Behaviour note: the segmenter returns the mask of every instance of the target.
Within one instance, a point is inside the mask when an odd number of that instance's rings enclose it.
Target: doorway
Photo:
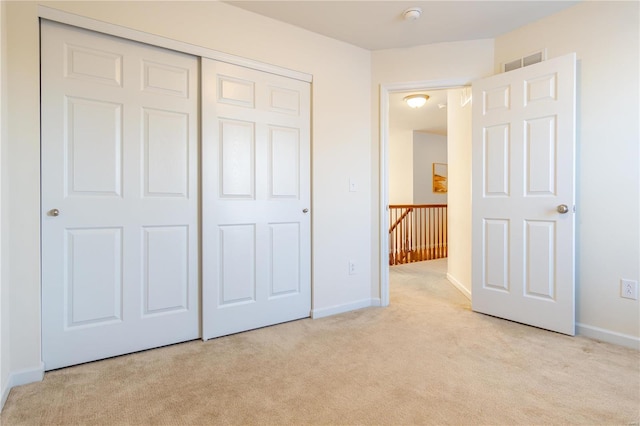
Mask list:
[[[462,128],[463,132],[456,136],[457,143],[453,147],[449,141],[447,147],[449,162],[449,175],[453,177],[451,170],[464,173],[466,166],[466,172],[470,177],[470,156],[460,159],[455,156],[461,151],[457,145],[467,143],[469,149],[471,144],[470,133],[471,121],[470,104],[463,105],[460,100],[461,93],[468,90],[464,87],[471,79],[450,79],[440,80],[382,85],[380,91],[380,242],[380,258],[381,306],[388,306],[389,302],[389,227],[389,212],[388,207],[390,203],[389,192],[390,188],[389,175],[390,166],[389,162],[390,146],[390,100],[392,95],[409,92],[451,91],[448,95],[459,99],[455,104],[456,113],[464,110],[461,120],[469,122],[464,126],[455,126]],[[462,214],[462,218],[456,216],[453,221],[450,214],[449,223],[451,227],[467,233],[467,241],[470,237],[470,195],[468,199],[468,205],[463,207],[464,201],[456,194],[457,188],[465,186],[469,188],[469,180],[456,178],[450,187],[448,204],[453,202]],[[463,250],[449,253],[450,260],[455,264],[462,264],[462,270],[468,270],[470,275],[470,244],[468,254]],[[448,271],[447,276],[450,282],[470,298],[470,292],[462,283],[467,276],[457,278]],[[447,106],[447,116],[451,116],[451,106]],[[467,127],[469,131],[466,137]]]

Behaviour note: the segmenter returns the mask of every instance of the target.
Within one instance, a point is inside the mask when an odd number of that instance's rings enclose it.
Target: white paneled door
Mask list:
[[[207,339],[310,316],[310,84],[216,61],[203,59],[201,72],[203,90],[202,117],[203,139],[202,155],[203,171],[203,337]]]
[[[42,310],[43,359],[47,370],[188,340],[199,337],[198,268],[198,58],[54,23],[43,21],[41,57],[42,71]]]
[[[575,214],[574,209],[575,87],[575,53],[484,79],[473,83],[473,179],[472,306],[475,311],[571,335],[575,334],[574,245]]]

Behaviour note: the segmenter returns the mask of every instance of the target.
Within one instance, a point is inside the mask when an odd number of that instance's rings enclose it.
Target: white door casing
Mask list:
[[[473,82],[472,213],[472,306],[475,311],[570,335],[575,335],[574,241],[575,215],[574,167],[575,135],[575,53]],[[568,207],[566,213],[559,212],[563,205]]]
[[[310,87],[308,83],[213,60],[203,59],[201,72],[203,92],[202,113],[203,144],[202,148],[203,226],[203,338],[207,339],[310,316],[311,305],[310,252]]]
[[[41,53],[42,75],[42,161],[42,321],[43,359],[47,370],[192,339],[199,338],[198,267],[198,61],[195,57],[43,20]]]

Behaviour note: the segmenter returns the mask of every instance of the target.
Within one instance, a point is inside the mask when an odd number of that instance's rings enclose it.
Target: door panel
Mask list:
[[[240,303],[254,302],[256,297],[255,256],[256,251],[255,244],[255,225],[228,225],[219,227],[220,237],[220,246],[218,251],[221,255],[220,286],[221,291],[220,298],[220,306],[227,306]]]
[[[556,267],[555,262],[556,257],[554,243],[556,239],[556,232],[555,222],[551,221],[527,220],[525,222],[526,229],[525,234],[525,296],[530,297],[541,297],[551,300],[555,300],[555,271]]]
[[[64,44],[64,77],[87,81],[88,82],[120,87],[122,86],[122,73],[123,55],[90,47],[85,44],[81,45],[77,45],[70,42]],[[49,22],[44,25],[50,25]]]
[[[556,194],[556,178],[557,172],[554,168],[557,166],[555,157],[557,149],[557,144],[555,132],[556,126],[556,117],[543,117],[525,121],[525,168],[526,189],[525,196],[552,196]]]
[[[203,86],[203,334],[206,339],[309,316],[311,305],[310,280],[310,220],[308,212],[310,197],[310,84],[237,66],[204,59],[202,64]]]
[[[68,188],[67,195],[80,196],[120,196],[122,192],[122,105],[106,102],[68,97],[66,101],[68,106],[68,135],[64,140],[68,158],[66,163]]]
[[[220,175],[218,179],[221,183],[221,196],[226,197],[254,199],[255,165],[255,132],[253,123],[228,120],[220,120],[220,151],[218,156],[220,163]]]
[[[271,126],[269,130],[269,138],[270,154],[269,159],[270,191],[269,198],[288,198],[297,199],[299,196],[300,183],[299,179],[300,167],[300,139],[298,129],[284,128],[280,128]]]
[[[483,168],[485,173],[484,178],[484,197],[504,197],[510,195],[509,162],[510,155],[509,144],[509,125],[498,125],[486,128],[484,134],[483,143],[484,161]]]
[[[188,192],[189,174],[188,156],[189,152],[189,114],[143,108],[144,118],[143,137],[144,145],[144,157],[145,197],[156,197],[160,196],[177,197],[186,197]]]
[[[110,229],[67,229],[66,236],[67,255],[63,266],[65,274],[65,287],[64,292],[67,296],[63,306],[67,320],[65,327],[71,327],[122,320],[122,228],[112,228]]]
[[[485,271],[484,282],[486,287],[499,290],[509,291],[509,256],[510,250],[509,229],[510,223],[508,220],[494,219],[485,219],[484,223],[485,259]]]
[[[168,226],[156,227],[143,227],[144,239],[143,257],[144,261],[143,269],[144,295],[144,315],[163,313],[188,309],[189,278],[188,261],[189,254],[188,233],[188,226]]]
[[[142,60],[143,83],[142,83],[143,91],[165,95],[174,96],[185,98],[189,98],[189,76],[194,74],[189,68],[179,67],[165,63],[159,63],[147,60]]]
[[[42,306],[43,356],[46,370],[192,339],[199,337],[198,271],[198,60],[193,57],[43,20],[41,61],[42,65]]]
[[[575,72],[575,55],[572,54],[481,80],[473,84],[473,213],[472,306],[476,311],[568,334],[575,335],[574,244],[574,220]],[[563,204],[568,206],[568,213],[562,214],[556,209]]]
[[[295,294],[300,292],[300,273],[299,275],[300,251],[299,242],[301,238],[300,231],[300,227],[298,223],[291,223],[273,224],[269,224],[270,230],[271,276],[269,298]]]

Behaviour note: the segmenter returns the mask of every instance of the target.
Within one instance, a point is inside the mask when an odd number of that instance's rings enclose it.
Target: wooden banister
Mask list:
[[[414,208],[410,207],[394,222],[396,223],[392,224],[389,230],[390,234],[392,232],[413,209]]]
[[[390,246],[389,259],[390,265],[406,263],[447,257],[447,204],[421,204],[419,205],[389,205],[389,216],[390,220],[389,235],[389,242]]]

